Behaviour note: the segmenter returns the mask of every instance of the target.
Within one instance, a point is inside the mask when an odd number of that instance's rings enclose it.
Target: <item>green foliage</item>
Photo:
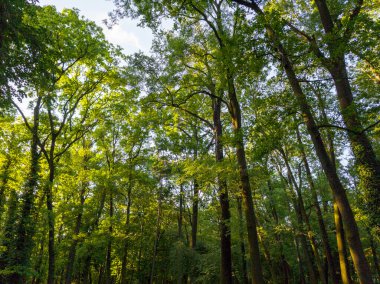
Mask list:
[[[72,283],[150,283],[218,283],[222,281],[220,230],[222,224],[220,200],[221,193],[228,193],[231,218],[224,222],[231,231],[233,282],[244,283],[244,266],[250,267],[245,218],[241,211],[241,195],[236,143],[243,140],[257,220],[258,234],[265,283],[299,282],[304,274],[308,274],[303,255],[299,261],[297,249],[302,251],[301,237],[313,236],[318,244],[316,252],[323,259],[325,252],[316,206],[320,207],[332,253],[338,264],[332,195],[311,141],[302,122],[293,92],[282,71],[283,63],[277,60],[278,53],[271,48],[265,33],[266,24],[270,24],[287,52],[328,150],[335,150],[337,170],[342,179],[362,233],[362,241],[371,265],[379,243],[375,228],[368,230],[369,216],[363,209],[364,196],[359,178],[371,173],[367,168],[355,167],[355,161],[347,146],[347,139],[326,62],[315,54],[305,35],[309,35],[323,54],[335,57],[345,54],[355,102],[361,121],[373,126],[366,130],[377,155],[380,149],[378,116],[379,70],[379,24],[375,1],[366,1],[354,23],[349,19],[357,1],[327,1],[336,28],[331,34],[324,33],[315,3],[299,0],[258,1],[266,16],[254,16],[249,9],[229,1],[117,1],[113,21],[124,15],[139,18],[142,24],[155,30],[155,37],[151,55],[139,53],[126,57],[116,48],[106,41],[100,27],[81,17],[78,10],[57,11],[54,6],[40,7],[26,1],[4,1],[0,11],[1,90],[0,151],[0,282],[10,283],[20,274],[22,283],[46,283],[48,271],[48,229],[54,227],[55,282],[66,282],[69,274]],[[215,131],[213,107],[217,99],[221,101],[222,144],[224,160],[215,162]],[[231,122],[231,78],[242,110],[242,128],[236,132]],[[21,224],[27,222],[26,249],[18,247]],[[18,100],[27,95],[31,112],[20,113],[23,109]],[[37,161],[34,187],[30,190],[30,167]],[[192,248],[195,212],[197,215],[197,244]],[[311,177],[306,174],[302,148],[311,169]],[[298,216],[301,195],[307,216]],[[46,209],[46,195],[51,193],[53,209]],[[27,252],[27,262],[17,263],[20,252]],[[171,27],[161,29],[160,22],[168,19]],[[349,40],[343,39],[344,31],[353,28]],[[31,155],[33,140],[37,143],[34,159]],[[30,200],[31,208],[25,217],[26,200]],[[310,177],[314,183],[316,200],[310,184]],[[304,251],[311,251],[309,237]]]

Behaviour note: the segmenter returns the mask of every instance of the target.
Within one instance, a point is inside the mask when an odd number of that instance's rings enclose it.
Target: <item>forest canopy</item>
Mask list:
[[[54,6],[41,6],[36,0],[2,0],[0,7],[0,283],[94,283],[105,284],[128,283],[324,283],[380,283],[380,85],[380,5],[378,1],[348,0],[162,0],[113,0],[115,8],[107,22],[112,23],[126,17],[136,19],[155,35],[150,53],[125,54],[121,48],[107,41],[101,28],[74,9],[57,10]]]

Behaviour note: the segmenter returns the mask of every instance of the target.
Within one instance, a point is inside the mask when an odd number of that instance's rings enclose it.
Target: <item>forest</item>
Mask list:
[[[144,27],[152,30],[154,37],[150,53],[140,52],[128,55],[119,47],[107,41],[101,28],[74,9],[57,10],[54,6],[41,6],[36,0],[0,0],[0,284],[33,283],[63,284],[78,283],[116,284],[121,283],[229,283],[372,284],[380,281],[380,2],[375,0],[114,0],[107,22],[111,25],[124,18],[134,18]]]

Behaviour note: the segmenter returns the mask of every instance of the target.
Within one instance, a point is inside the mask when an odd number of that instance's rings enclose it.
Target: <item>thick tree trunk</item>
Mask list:
[[[218,183],[219,201],[221,209],[220,233],[221,255],[221,279],[220,283],[227,284],[232,282],[232,267],[231,244],[230,216],[229,202],[227,184],[225,179],[219,176],[218,179]],[[217,162],[222,162],[224,158],[223,152],[222,137],[222,125],[220,117],[221,109],[221,99],[213,99],[213,120],[214,124],[215,146],[215,156]]]
[[[33,244],[34,226],[34,222],[32,221],[34,212],[34,203],[35,193],[38,189],[39,171],[40,166],[39,163],[40,154],[38,151],[38,139],[39,119],[39,115],[41,103],[41,97],[38,97],[34,112],[34,121],[32,130],[31,155],[31,162],[29,172],[25,186],[25,190],[22,199],[22,205],[20,221],[16,229],[15,250],[15,260],[19,266],[26,268],[28,267]],[[25,283],[24,275],[22,275],[19,271],[12,276],[12,283]]]
[[[353,99],[353,95],[348,77],[345,59],[345,47],[335,43],[338,41],[332,40],[328,40],[328,47],[330,60],[324,64],[326,68],[330,73],[334,81],[341,112],[345,125],[350,131],[347,132],[355,158],[360,180],[361,189],[364,195],[365,208],[374,226],[380,227],[380,164],[377,159],[371,143],[363,129],[356,106]],[[336,37],[334,30],[334,24],[329,10],[325,0],[315,0],[318,9],[323,27],[326,35]],[[360,6],[363,1],[359,1]],[[359,14],[360,8],[357,12]]]
[[[350,251],[357,274],[361,283],[369,284],[373,283],[368,263],[366,259],[360,238],[358,227],[356,222],[346,194],[344,188],[328,155],[312,113],[305,94],[304,94],[297,78],[291,62],[284,47],[279,40],[275,31],[268,23],[264,23],[266,28],[268,37],[280,58],[289,82],[296,98],[306,126],[325,174],[328,180],[337,204],[342,216],[343,223],[345,230]],[[255,1],[248,2],[237,0],[233,1],[247,6],[255,11],[258,15],[266,17]]]
[[[336,230],[336,236],[338,252],[340,272],[340,277],[343,284],[351,284],[352,282],[350,274],[348,258],[347,254],[346,241],[344,235],[344,231],[343,227],[342,218],[336,203],[335,204],[335,200],[333,205],[334,213],[334,219]],[[328,153],[333,166],[336,171],[336,158],[334,146],[333,134],[328,130],[326,135],[327,139],[327,143]],[[320,92],[315,92],[318,99],[319,104],[322,115],[322,119],[323,123],[328,124],[328,119],[325,108],[325,103],[321,96]]]
[[[341,215],[339,211],[339,209],[336,203],[334,201],[334,218],[336,230],[336,235],[338,252],[340,265],[340,269],[342,282],[344,284],[351,284],[353,283],[351,279],[349,268],[349,265],[346,251],[345,243],[345,239],[344,232]]]

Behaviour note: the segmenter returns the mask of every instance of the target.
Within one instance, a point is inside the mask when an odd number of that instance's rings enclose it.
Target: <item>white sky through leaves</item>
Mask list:
[[[141,51],[148,53],[151,47],[152,35],[150,29],[138,27],[138,21],[129,19],[121,19],[118,24],[109,29],[102,21],[109,18],[108,13],[115,9],[113,2],[109,0],[39,0],[39,5],[43,6],[46,5],[51,5],[56,6],[57,10],[60,11],[65,8],[76,8],[80,10],[80,15],[95,22],[99,26],[103,28],[103,31],[108,41],[123,48],[125,54],[130,54]]]

